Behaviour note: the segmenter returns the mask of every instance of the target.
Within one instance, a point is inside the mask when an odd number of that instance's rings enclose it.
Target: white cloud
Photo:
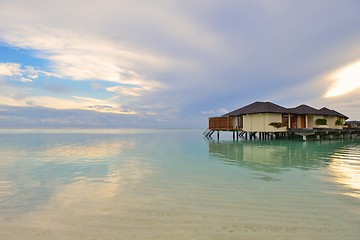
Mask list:
[[[20,77],[19,80],[24,83],[27,83],[32,82],[34,81],[28,78],[22,77]]]
[[[78,100],[86,102],[93,102],[98,104],[101,103],[103,104],[107,102],[106,101],[101,99],[92,98],[86,97],[74,96],[71,98]]]
[[[56,77],[77,80],[101,80],[134,85],[144,89],[150,88],[155,89],[167,83],[158,84],[161,80],[156,78],[153,73],[174,67],[196,68],[196,59],[187,54],[197,52],[217,52],[219,57],[224,45],[219,34],[215,34],[189,15],[181,2],[158,1],[151,3],[126,0],[120,1],[110,0],[105,3],[101,1],[75,1],[66,0],[62,1],[62,7],[57,8],[58,3],[50,0],[42,3],[35,2],[30,4],[26,1],[17,1],[6,3],[0,3],[0,17],[5,24],[0,25],[0,39],[10,45],[22,48],[37,50],[37,56],[51,61],[51,71]],[[187,78],[181,81],[192,81]],[[186,54],[181,54],[186,50]]]
[[[28,78],[33,79],[35,79],[39,77],[39,74],[40,72],[43,73],[45,72],[38,70],[31,66],[25,66],[25,70]]]
[[[141,67],[150,66],[155,69],[163,68],[168,60],[162,56],[162,58],[143,52],[139,52],[135,50],[130,50],[125,46],[114,41],[89,34],[85,36],[81,33],[77,33],[64,29],[60,30],[56,30],[50,27],[42,27],[42,29],[35,29],[24,25],[18,26],[16,25],[11,28],[0,29],[3,33],[0,40],[4,41],[11,45],[22,48],[38,50],[37,57],[50,60],[51,64],[51,73],[48,74],[56,77],[77,80],[100,80],[125,84],[130,84],[147,88],[152,88],[162,85],[141,75]],[[38,71],[31,67],[26,68],[29,78],[34,78],[38,77]],[[3,67],[2,72],[5,74],[10,74],[10,70],[14,71],[18,65],[14,65],[13,69],[9,69],[9,66]]]
[[[0,77],[3,76],[11,77],[13,76],[17,76],[21,75],[23,71],[20,67],[20,64],[16,63],[0,63]]]
[[[67,98],[63,98],[48,96],[35,95],[28,89],[20,89],[4,85],[0,90],[0,103],[4,105],[20,107],[41,107],[64,110],[70,109],[89,110],[93,111],[106,113],[125,114],[127,115],[132,114],[137,114],[137,112],[132,110],[123,108],[120,104],[116,102],[112,99],[101,99],[85,97],[78,96],[74,96]]]
[[[105,89],[110,92],[115,92],[122,95],[134,96],[138,97],[142,91],[144,91],[143,89],[139,88],[132,88],[120,86],[113,86],[115,87],[110,87]]]
[[[48,75],[48,73],[47,72],[38,70],[31,66],[26,66],[22,68],[21,64],[15,63],[0,63],[0,78],[1,76],[6,77],[8,77],[13,80],[19,81],[25,83],[29,83],[33,81],[33,79],[37,79],[39,76],[39,74],[43,74]]]

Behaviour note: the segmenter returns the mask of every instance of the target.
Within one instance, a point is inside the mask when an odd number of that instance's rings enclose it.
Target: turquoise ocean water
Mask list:
[[[360,139],[308,142],[293,140],[249,141],[235,141],[221,137],[220,141],[204,139],[201,130],[162,130],[133,129],[129,130],[4,130],[0,132],[0,239],[359,239],[360,233]]]

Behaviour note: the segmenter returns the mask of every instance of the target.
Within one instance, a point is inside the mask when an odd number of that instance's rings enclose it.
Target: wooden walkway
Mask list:
[[[295,129],[288,129],[287,132],[247,132],[242,130],[236,129],[206,129],[203,135],[207,138],[212,139],[212,135],[216,132],[217,139],[221,138],[220,137],[220,131],[232,132],[233,140],[241,138],[247,140],[251,140],[256,139],[261,140],[282,139],[286,138],[293,139],[302,139],[303,141],[314,140],[321,140],[344,139],[350,139],[360,137],[360,128],[353,128],[335,129],[325,128],[303,129],[297,128]]]
[[[336,138],[336,139],[353,138],[358,137],[360,134],[360,128],[355,128],[333,129],[315,128],[313,129],[288,129],[288,132],[290,136],[296,135],[302,137],[303,140],[306,141],[309,139],[319,140],[323,139],[327,139],[330,140]]]

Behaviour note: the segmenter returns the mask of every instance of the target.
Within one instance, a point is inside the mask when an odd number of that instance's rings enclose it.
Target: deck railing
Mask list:
[[[209,118],[209,127],[207,127],[211,130],[236,130],[236,129],[233,125],[233,121],[232,117],[213,117]]]

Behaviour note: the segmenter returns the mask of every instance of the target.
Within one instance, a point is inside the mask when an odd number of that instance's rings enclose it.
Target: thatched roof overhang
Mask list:
[[[343,114],[338,112],[334,110],[329,109],[325,107],[322,108],[318,111],[323,115],[330,116],[334,116],[341,117],[345,119],[348,119],[348,117]]]
[[[344,118],[345,120],[350,118],[345,115],[334,110],[332,110],[336,115],[337,113],[336,117],[337,116]]]

